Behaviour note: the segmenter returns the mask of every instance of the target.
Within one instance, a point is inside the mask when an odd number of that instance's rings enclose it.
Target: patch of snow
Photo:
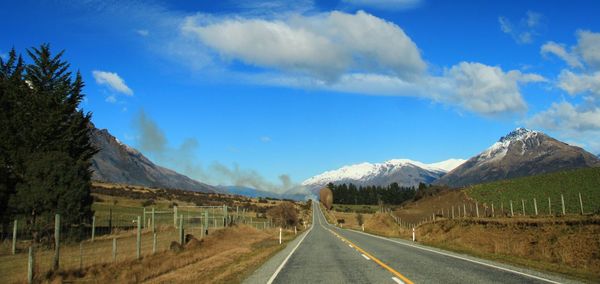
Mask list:
[[[449,172],[461,165],[467,161],[464,159],[450,159],[443,161],[429,164],[429,166],[440,169],[444,170],[445,172]]]
[[[525,141],[538,136],[540,132],[535,131],[523,128],[518,128],[507,135],[503,137],[497,142],[480,154],[478,155],[477,159],[478,163],[485,163],[501,159],[507,154],[509,146],[514,142],[520,141],[524,143],[522,143],[522,149],[521,156],[525,153],[526,149],[526,145]]]

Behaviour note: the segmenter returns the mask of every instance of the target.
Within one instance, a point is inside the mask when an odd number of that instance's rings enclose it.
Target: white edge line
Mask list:
[[[397,283],[400,284],[405,284],[405,283],[396,277],[392,277],[392,280]]]
[[[289,259],[293,254],[306,237],[312,230],[314,225],[314,209],[313,212],[313,223],[312,223],[310,228],[300,240],[288,255],[280,265],[269,279],[266,284],[271,284],[275,279],[279,273],[283,268]]]
[[[365,259],[370,260],[370,258],[364,254],[361,254]]]
[[[478,264],[517,274],[520,275],[555,284],[561,284],[561,282],[557,282],[552,280],[529,274],[498,266],[466,258],[459,256],[446,253],[430,249],[401,242],[387,238],[358,231],[349,229],[347,229],[354,232],[381,239],[407,246],[439,254],[447,256]]]

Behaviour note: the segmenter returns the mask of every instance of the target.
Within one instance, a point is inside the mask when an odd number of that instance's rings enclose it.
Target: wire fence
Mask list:
[[[593,204],[587,203],[588,208],[580,192],[576,195],[572,194],[568,196],[561,194],[559,198],[546,197],[540,198],[521,198],[514,200],[508,198],[493,202],[487,202],[481,203],[475,200],[466,201],[452,205],[442,206],[430,209],[430,215],[423,217],[419,222],[407,222],[394,214],[394,211],[390,208],[382,209],[386,212],[390,214],[397,224],[404,228],[408,229],[419,226],[425,223],[441,220],[465,218],[496,218],[519,217],[559,217],[569,215],[588,215],[598,213]]]
[[[199,239],[219,229],[236,224],[244,224],[260,229],[270,229],[273,225],[273,221],[251,211],[237,207],[215,206],[192,206],[188,207],[176,207],[158,210],[153,208],[130,207],[116,211],[97,211],[90,224],[82,225],[65,224],[60,222],[60,214],[55,216],[55,224],[50,240],[34,242],[31,234],[19,219],[13,222],[12,232],[3,234],[0,249],[0,283],[21,283],[28,279],[28,283],[50,271],[58,269],[67,270],[79,269],[92,265],[138,259],[156,253],[169,250],[173,242],[185,244],[185,235],[190,234]]]

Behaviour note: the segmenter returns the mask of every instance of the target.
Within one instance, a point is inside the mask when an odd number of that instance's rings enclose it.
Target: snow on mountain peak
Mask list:
[[[522,154],[525,150],[525,141],[538,136],[541,132],[531,130],[524,128],[518,128],[505,136],[501,137],[498,142],[495,143],[490,147],[483,152],[478,156],[478,162],[486,162],[495,160],[503,158],[506,154],[511,143],[519,141],[523,142]]]
[[[393,159],[380,163],[361,163],[342,167],[336,170],[327,171],[323,173],[310,178],[304,181],[302,185],[306,186],[318,184],[323,185],[332,182],[344,180],[366,180],[381,175],[391,174],[405,167],[414,167],[423,169],[432,172],[445,173],[463,163],[466,160],[458,159],[452,159],[432,164],[428,164],[408,159]]]

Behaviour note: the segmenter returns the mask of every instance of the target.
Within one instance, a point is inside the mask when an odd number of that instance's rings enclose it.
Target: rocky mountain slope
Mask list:
[[[517,128],[481,153],[473,157],[433,183],[458,187],[498,180],[539,174],[577,168],[600,166],[600,159],[594,155],[578,147],[570,145],[552,138],[541,132],[521,128]]]
[[[352,183],[356,185],[371,185],[386,186],[396,181],[401,186],[417,186],[421,182],[429,184],[441,177],[448,171],[461,164],[465,160],[454,159],[432,164],[426,164],[419,162],[406,159],[395,159],[380,163],[364,163],[346,166],[336,170],[328,171],[308,179],[301,184],[312,189],[317,189],[330,183],[338,184],[345,183]]]
[[[215,187],[199,182],[169,169],[156,165],[146,157],[138,151],[120,142],[105,129],[100,130],[91,125],[91,138],[93,145],[101,150],[92,158],[93,179],[98,181],[163,188],[168,188],[208,192],[214,192],[218,190]]]

